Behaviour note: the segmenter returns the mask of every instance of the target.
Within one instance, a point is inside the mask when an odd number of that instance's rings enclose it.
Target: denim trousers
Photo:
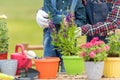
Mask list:
[[[60,72],[65,72],[64,63],[63,64],[62,54],[60,54],[60,52],[54,49],[56,47],[51,44],[52,39],[51,36],[51,32],[50,28],[45,28],[44,31],[44,39],[43,43],[44,47],[44,57],[59,57],[60,59],[60,65],[61,69]]]

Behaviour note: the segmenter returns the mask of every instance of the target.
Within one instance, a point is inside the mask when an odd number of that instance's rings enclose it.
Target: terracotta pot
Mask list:
[[[40,75],[39,73],[38,78],[43,79],[55,79],[57,74],[59,63],[60,59],[56,57],[47,57],[49,58],[35,59],[35,63],[36,69],[39,71]]]
[[[111,77],[115,78],[119,78],[120,76],[120,58],[118,57],[119,58],[115,57],[109,57],[103,62],[105,62],[104,67],[104,77],[110,77],[113,78]]]

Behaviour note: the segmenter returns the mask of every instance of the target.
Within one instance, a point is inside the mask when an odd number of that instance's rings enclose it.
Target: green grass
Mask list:
[[[10,36],[9,43],[9,51],[8,53],[10,54],[15,52],[15,46],[16,44],[25,43],[25,42],[31,44],[42,44],[42,39],[43,35],[42,30],[37,24],[35,19],[37,10],[40,8],[41,8],[42,4],[43,1],[41,0],[0,0],[0,14],[3,14],[7,15],[8,19],[7,20],[8,33],[9,38]],[[43,52],[38,52],[41,53]]]

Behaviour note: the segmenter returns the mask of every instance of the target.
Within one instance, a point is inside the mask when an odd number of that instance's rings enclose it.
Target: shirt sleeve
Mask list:
[[[119,28],[120,24],[120,3],[116,2],[117,3],[114,3],[112,10],[108,15],[106,21],[104,22],[98,22],[97,24],[93,25],[87,24],[83,26],[81,26],[82,31],[82,35],[87,35],[94,36],[92,35],[103,33],[108,32],[112,30],[114,30],[118,28]]]

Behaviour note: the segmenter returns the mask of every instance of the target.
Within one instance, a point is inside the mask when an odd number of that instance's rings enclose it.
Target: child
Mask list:
[[[64,15],[65,17],[70,11],[74,12],[75,18],[75,24],[76,22],[77,26],[81,26],[85,24],[86,24],[86,20],[85,9],[83,5],[82,4],[82,0],[44,0],[44,3],[43,8],[38,11],[36,16],[36,20],[39,25],[39,26],[44,28],[44,41],[43,39],[44,43],[43,41],[44,49],[44,57],[49,57],[47,56],[52,57],[50,56],[55,57],[60,57],[61,61],[61,72],[65,72],[64,66],[63,63],[61,56],[63,56],[59,53],[61,52],[53,49],[55,48],[51,43],[51,39],[52,41],[51,35],[50,28],[49,30],[49,26],[48,22],[49,24],[48,13],[49,13],[53,22],[55,25],[57,31],[58,31],[60,27],[60,23]]]
[[[87,23],[93,25],[97,23],[98,22],[104,22],[106,19],[107,15],[111,10],[112,5],[112,1],[108,0],[110,1],[104,0],[86,0],[86,6],[85,4],[86,9],[87,21]],[[106,37],[106,35],[98,34],[97,34],[93,36],[87,35],[87,40],[86,38],[87,42],[90,42],[92,38],[97,37],[99,37],[99,39],[104,41],[105,43],[109,42],[105,39]]]

